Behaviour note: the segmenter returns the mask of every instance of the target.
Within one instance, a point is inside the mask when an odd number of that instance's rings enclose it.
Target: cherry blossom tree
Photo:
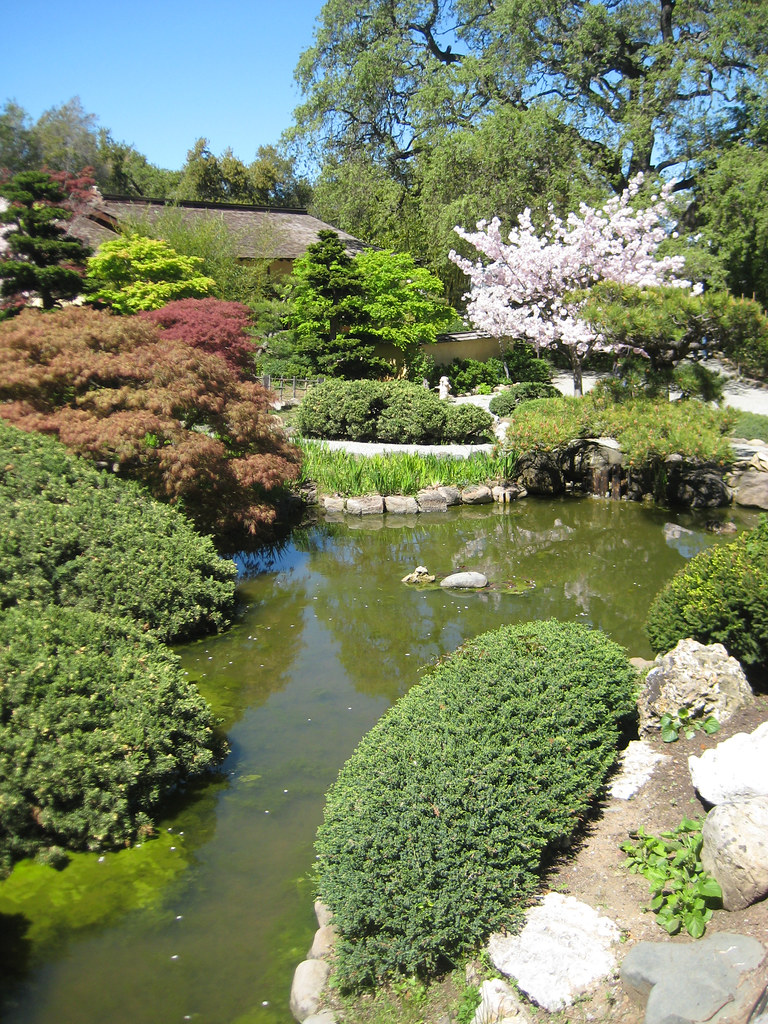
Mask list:
[[[626,352],[630,347],[605,338],[596,328],[578,315],[592,285],[603,280],[645,288],[664,284],[690,288],[690,282],[675,277],[685,264],[683,256],[658,256],[658,248],[669,232],[668,198],[673,184],[665,185],[645,208],[633,208],[644,178],[638,174],[620,196],[611,199],[600,209],[581,204],[578,213],[570,213],[564,221],[550,212],[548,230],[538,232],[527,208],[518,218],[518,225],[509,232],[507,243],[503,242],[499,218],[479,222],[475,233],[456,227],[455,231],[491,262],[473,261],[451,251],[450,259],[470,278],[467,313],[476,328],[498,338],[527,338],[539,350],[552,349],[567,355],[573,373],[574,393],[582,394],[582,364],[591,351]]]

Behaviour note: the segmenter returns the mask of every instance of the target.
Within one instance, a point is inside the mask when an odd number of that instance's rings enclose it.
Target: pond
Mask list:
[[[220,774],[196,792],[184,794],[154,841],[112,855],[75,855],[62,871],[24,861],[0,887],[0,958],[5,974],[0,1016],[6,1024],[176,1024],[289,1024],[288,997],[293,968],[305,955],[313,936],[312,891],[313,836],[321,817],[324,793],[361,737],[394,700],[418,680],[420,670],[473,635],[508,622],[551,617],[581,621],[602,629],[634,655],[652,656],[641,627],[650,601],[663,583],[697,550],[721,540],[704,529],[705,518],[734,518],[740,528],[754,525],[758,516],[737,510],[696,515],[591,499],[527,500],[513,505],[454,509],[445,514],[321,523],[295,532],[286,546],[241,559],[241,616],[229,632],[181,648],[183,667],[198,683],[222,720],[232,747]],[[421,563],[440,578],[460,566],[480,570],[493,582],[491,590],[467,593],[405,587],[399,580]],[[678,523],[686,532],[675,538],[665,524]]]

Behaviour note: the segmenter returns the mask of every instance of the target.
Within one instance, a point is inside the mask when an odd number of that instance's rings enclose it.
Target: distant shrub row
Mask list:
[[[492,397],[489,406],[490,411],[497,416],[504,417],[508,416],[523,402],[545,398],[559,397],[560,393],[554,386],[547,382],[532,382],[518,383]]]
[[[302,401],[297,414],[297,427],[304,437],[372,442],[432,444],[451,443],[470,443],[487,440],[491,437],[492,417],[483,410],[471,405],[453,405],[441,400],[433,393],[418,385],[402,381],[348,381],[330,380],[311,389]]]
[[[621,730],[634,714],[636,677],[624,651],[602,634],[580,625],[550,621],[503,627],[468,641],[399,700],[364,738],[329,792],[317,843],[320,897],[331,907],[339,934],[337,967],[342,985],[356,987],[387,977],[434,971],[474,947],[493,930],[511,923],[537,885],[543,856],[575,831],[614,763]]]
[[[742,534],[732,542],[700,552],[666,584],[654,600],[649,611],[645,628],[656,651],[668,651],[682,639],[691,637],[702,643],[722,643],[731,655],[746,665],[768,667],[768,516],[761,515],[758,527]]]
[[[178,783],[206,771],[221,754],[208,705],[181,671],[178,660],[161,642],[224,627],[233,609],[235,567],[217,556],[210,539],[200,537],[180,513],[151,499],[136,485],[117,479],[70,454],[55,440],[20,431],[0,422],[0,749],[0,871],[7,871],[16,859],[42,851],[114,848],[152,830],[150,815]]]

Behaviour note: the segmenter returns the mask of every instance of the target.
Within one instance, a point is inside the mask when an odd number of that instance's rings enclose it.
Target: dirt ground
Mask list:
[[[683,739],[667,744],[655,739],[653,745],[671,759],[657,765],[651,778],[631,800],[608,799],[577,845],[548,876],[545,887],[574,896],[612,919],[622,930],[625,942],[619,959],[631,945],[639,941],[692,942],[687,934],[670,937],[656,923],[653,913],[642,911],[648,902],[648,882],[642,876],[631,874],[621,866],[625,856],[619,846],[641,825],[651,834],[674,829],[684,817],[695,818],[703,816],[709,808],[702,803],[692,786],[687,761],[689,754],[698,754],[738,732],[751,732],[768,718],[768,694],[757,694],[750,705],[740,710],[713,737],[699,733],[691,740]],[[582,1024],[609,1021],[613,1024],[643,1024],[644,1010],[627,999],[616,970],[615,974],[565,1011],[551,1015],[532,1006],[525,1007],[531,1021]],[[738,912],[715,911],[706,933],[729,931],[755,937],[765,944],[768,940],[768,899]]]

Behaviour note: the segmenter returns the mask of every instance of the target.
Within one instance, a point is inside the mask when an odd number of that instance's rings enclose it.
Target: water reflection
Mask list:
[[[312,840],[321,817],[324,793],[361,737],[393,700],[418,680],[420,670],[473,635],[509,622],[555,617],[583,621],[601,628],[634,655],[651,655],[641,627],[652,596],[693,551],[724,540],[706,532],[703,518],[618,503],[581,499],[451,510],[443,515],[393,517],[311,526],[271,550],[237,556],[243,573],[240,617],[230,632],[183,647],[182,662],[221,717],[232,747],[220,777],[166,823],[181,840],[153,844],[158,860],[137,871],[105,893],[101,882],[122,864],[140,866],[136,850],[91,860],[88,872],[49,872],[44,890],[23,865],[0,889],[0,909],[26,980],[0,1008],[4,1024],[103,1024],[157,1024],[191,1019],[213,1024],[286,1024],[288,994],[294,965],[304,957],[312,937],[311,886],[305,880],[313,862]],[[460,566],[483,571],[495,585],[489,591],[465,592],[405,586],[400,579],[421,563],[441,578]],[[663,531],[668,520],[691,531],[680,546],[670,546]],[[758,516],[735,511],[740,526],[750,526]]]

